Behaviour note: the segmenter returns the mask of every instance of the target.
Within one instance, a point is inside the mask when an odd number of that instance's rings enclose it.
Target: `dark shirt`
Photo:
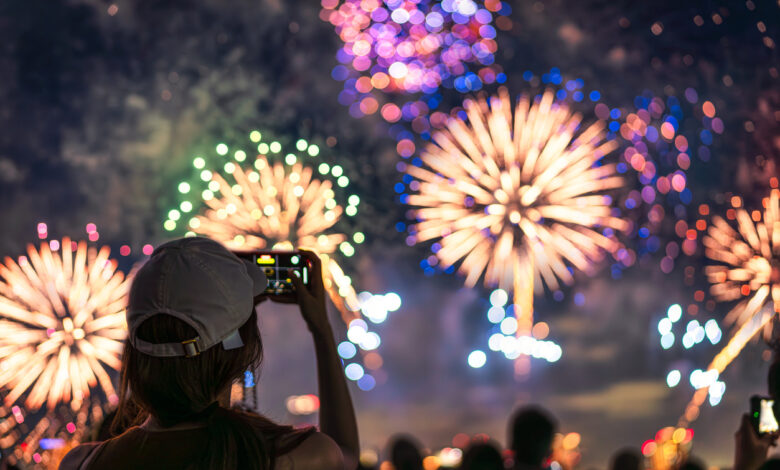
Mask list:
[[[69,452],[60,464],[59,470],[134,470],[138,469],[151,470],[185,470],[194,463],[201,462],[206,455],[209,437],[208,429],[203,424],[175,429],[132,427],[121,435],[103,442],[82,444]],[[277,456],[288,452],[314,432],[314,428],[306,430],[294,431],[285,435],[273,436],[271,440]],[[258,430],[258,434],[267,434]]]
[[[90,443],[77,447],[66,456],[60,466],[60,470],[77,470],[90,453],[94,453],[88,466],[89,470],[110,469],[122,470],[139,469],[184,469],[193,462],[197,462],[203,459],[208,440],[207,428],[155,431],[149,431],[136,426],[117,437],[101,443]]]

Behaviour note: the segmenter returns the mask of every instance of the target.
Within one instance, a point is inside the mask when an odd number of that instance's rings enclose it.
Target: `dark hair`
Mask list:
[[[302,441],[302,437],[285,449],[275,449],[272,442],[281,435],[295,433],[291,427],[279,426],[259,416],[219,407],[216,401],[247,369],[256,369],[262,361],[263,350],[254,309],[249,319],[238,329],[245,346],[227,351],[219,344],[193,357],[154,357],[139,352],[127,341],[125,345],[122,366],[119,410],[113,425],[120,425],[137,405],[136,423],[151,414],[165,428],[185,421],[206,420],[209,438],[203,461],[190,463],[190,468],[229,470],[238,469],[263,470],[270,468],[276,452],[288,451]],[[169,315],[159,314],[149,318],[138,327],[137,334],[139,338],[152,343],[180,342],[196,337],[197,333],[190,325]]]
[[[554,418],[546,411],[541,408],[533,406],[517,409],[510,422],[509,439],[514,455],[514,462],[532,466],[540,467],[545,459],[550,455],[553,438],[557,427]]]
[[[395,470],[422,470],[423,466],[420,446],[413,437],[405,435],[399,435],[392,438],[390,446],[390,460]]]
[[[504,467],[503,459],[497,446],[490,442],[479,442],[471,444],[465,451],[460,465],[461,470],[502,470]]]

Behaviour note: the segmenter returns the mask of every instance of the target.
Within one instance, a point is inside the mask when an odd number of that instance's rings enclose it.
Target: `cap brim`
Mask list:
[[[268,283],[267,277],[261,268],[249,260],[242,258],[242,260],[246,266],[247,274],[252,278],[253,282],[253,296],[257,296],[261,294],[266,290]]]

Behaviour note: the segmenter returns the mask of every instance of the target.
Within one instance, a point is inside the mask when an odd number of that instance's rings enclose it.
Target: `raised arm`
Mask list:
[[[302,314],[313,337],[317,362],[318,383],[320,399],[320,411],[319,416],[320,430],[332,438],[342,449],[346,467],[351,470],[357,467],[359,456],[359,439],[355,413],[337,350],[332,328],[327,316],[326,305],[326,296],[322,278],[322,266],[319,256],[312,252],[302,250],[303,255],[312,262],[311,286],[307,288],[296,276],[291,276],[296,289],[296,298]]]

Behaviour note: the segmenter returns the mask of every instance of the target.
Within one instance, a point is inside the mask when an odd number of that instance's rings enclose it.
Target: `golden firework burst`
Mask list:
[[[68,403],[74,411],[78,409],[98,384],[109,401],[117,399],[108,370],[119,369],[123,342],[126,336],[125,305],[129,282],[109,257],[109,248],[105,246],[100,249],[88,248],[86,242],[76,243],[65,237],[55,253],[46,242],[37,249],[30,244],[26,255],[16,261],[7,257],[0,266],[0,387],[8,391],[4,397],[5,406],[11,406],[25,395],[24,404],[28,411],[37,410],[45,404],[50,410],[60,403]]]
[[[245,168],[233,163],[225,164],[225,176],[219,173],[210,173],[209,191],[203,200],[208,209],[189,220],[189,227],[193,232],[215,239],[236,250],[257,249],[271,249],[290,250],[296,248],[311,248],[321,256],[326,277],[324,286],[347,323],[358,316],[360,303],[348,277],[331,255],[339,249],[348,256],[355,252],[346,235],[333,229],[345,211],[336,201],[332,183],[326,179],[317,179],[312,168],[299,163],[285,165],[280,162],[271,163],[263,156],[259,156],[254,162],[254,168]],[[351,204],[347,209],[354,211],[356,207]]]
[[[737,357],[745,346],[763,328],[766,336],[772,335],[772,321],[780,311],[780,190],[773,188],[768,198],[763,199],[764,214],[757,210],[749,212],[742,206],[742,198],[732,197],[733,216],[736,220],[736,228],[719,216],[714,217],[713,222],[703,240],[706,256],[715,264],[705,267],[705,273],[711,285],[710,292],[719,301],[740,301],[727,315],[725,321],[727,325],[734,325],[735,332],[729,342],[714,358],[707,370],[715,370],[719,375]],[[687,423],[696,419],[699,413],[699,408],[707,396],[708,388],[702,387],[697,390],[680,422]]]
[[[466,284],[473,287],[483,275],[486,284],[514,291],[519,334],[528,334],[533,324],[532,312],[534,287],[540,290],[543,284],[554,290],[559,288],[559,280],[567,284],[574,280],[568,265],[587,271],[608,252],[614,252],[622,245],[614,238],[604,234],[598,229],[627,230],[629,223],[612,215],[611,198],[603,192],[624,185],[613,163],[602,164],[602,159],[617,147],[615,140],[606,140],[605,124],[599,120],[580,131],[581,115],[572,111],[567,104],[555,101],[551,89],[535,99],[523,94],[513,110],[508,92],[502,88],[497,96],[468,100],[464,103],[467,119],[451,118],[444,129],[433,134],[433,141],[421,153],[424,167],[408,165],[407,173],[418,180],[418,192],[409,196],[408,203],[419,208],[414,212],[419,221],[415,226],[417,241],[441,239],[437,257],[446,268],[460,262],[459,271],[466,276]]]

